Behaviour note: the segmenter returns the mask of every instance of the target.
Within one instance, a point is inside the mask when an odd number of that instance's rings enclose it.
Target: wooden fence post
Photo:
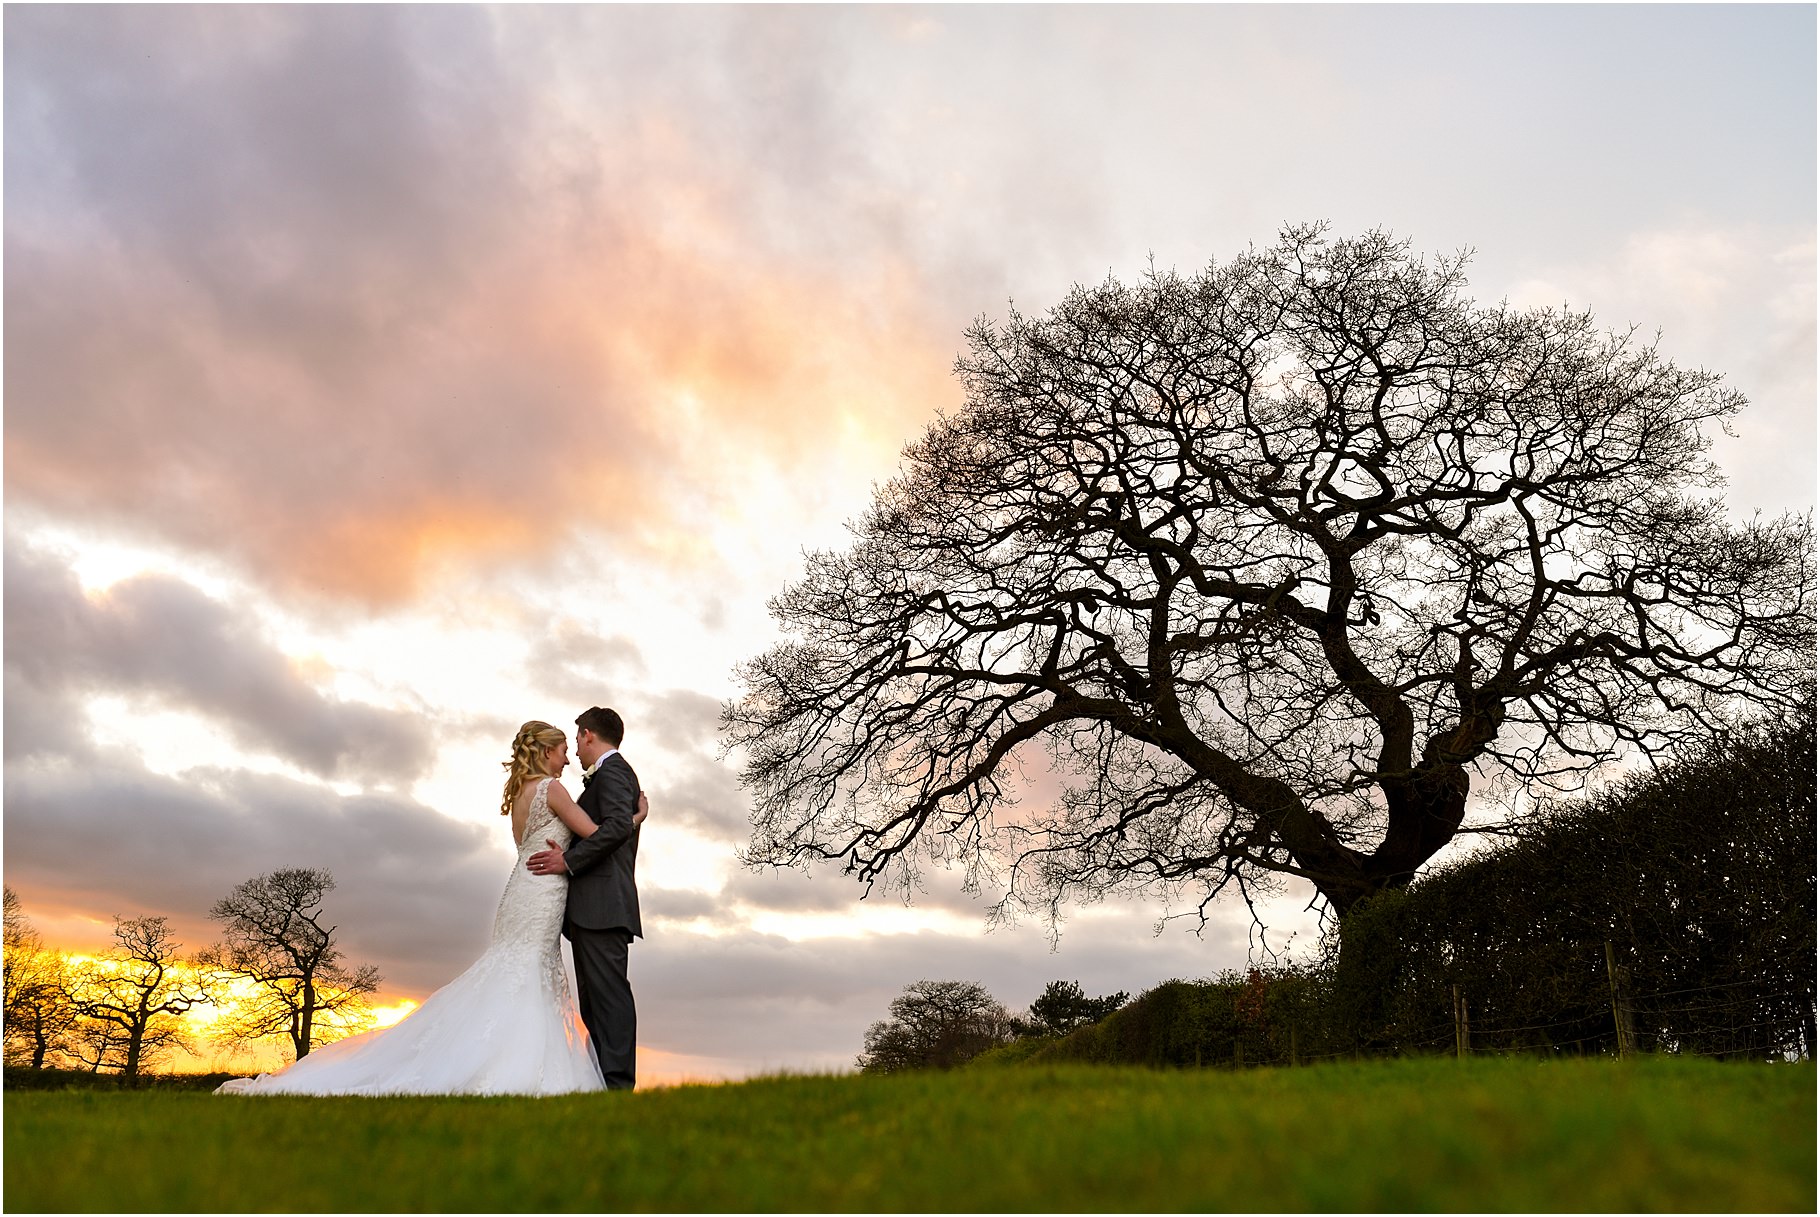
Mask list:
[[[1624,996],[1620,980],[1620,971],[1615,962],[1615,954],[1612,942],[1608,939],[1604,943],[1604,948],[1619,1057],[1624,1058],[1635,1052],[1635,1037],[1629,1008]]]
[[[1293,1068],[1299,1064],[1298,1055],[1297,1026],[1291,1021],[1290,1028],[1290,1063]]]
[[[1463,1061],[1470,1051],[1470,1033],[1466,1003],[1460,993],[1458,985],[1452,985],[1453,1004],[1453,1018],[1456,1046],[1456,1056]]]

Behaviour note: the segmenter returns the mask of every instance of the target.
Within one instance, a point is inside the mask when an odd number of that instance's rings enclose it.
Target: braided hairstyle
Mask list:
[[[542,721],[533,720],[522,724],[513,740],[511,759],[502,763],[509,773],[505,783],[501,814],[510,815],[517,795],[526,782],[548,775],[544,767],[544,756],[547,750],[564,742],[567,738],[564,732]]]

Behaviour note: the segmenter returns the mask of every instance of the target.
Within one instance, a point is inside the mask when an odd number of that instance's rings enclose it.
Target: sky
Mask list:
[[[851,1067],[866,1026],[914,979],[978,980],[1015,1010],[1060,978],[1099,994],[1246,966],[1260,935],[1244,907],[1219,907],[1204,927],[1142,894],[1068,912],[1061,926],[987,924],[989,898],[936,871],[910,902],[863,892],[835,868],[777,874],[739,866],[748,808],[715,728],[737,664],[779,640],[765,604],[845,532],[927,423],[962,403],[950,370],[971,320],[1049,308],[1075,283],[1225,262],[1294,221],[1328,220],[1339,235],[1385,227],[1429,254],[1471,248],[1470,292],[1483,302],[1586,307],[1612,329],[1638,327],[1679,363],[1718,370],[1753,403],[1714,444],[1738,516],[1814,505],[1815,10],[1798,5],[746,7],[131,6],[8,6],[4,16],[4,874],[47,939],[76,950],[105,946],[114,915],[167,915],[189,948],[214,940],[206,909],[239,881],[284,866],[326,866],[339,884],[327,905],[351,960],[380,967],[384,1002],[421,999],[482,949],[514,852],[497,794],[516,725],[614,705],[653,808],[638,858],[646,935],[631,955],[645,1083]],[[1262,910],[1272,948],[1302,955],[1320,932],[1307,890],[1291,887]]]

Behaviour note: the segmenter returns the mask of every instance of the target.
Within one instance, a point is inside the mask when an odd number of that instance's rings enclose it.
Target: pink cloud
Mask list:
[[[21,34],[23,67],[43,127],[22,137],[22,161],[43,161],[48,185],[8,212],[6,475],[9,501],[223,555],[285,589],[386,604],[406,599],[439,569],[549,551],[594,528],[642,560],[690,561],[685,502],[724,503],[731,490],[716,461],[809,466],[830,432],[877,429],[880,449],[891,452],[953,392],[946,368],[959,338],[933,319],[914,266],[900,251],[872,249],[855,265],[805,257],[752,207],[743,168],[685,123],[645,111],[611,133],[576,131],[520,85],[502,86],[484,108],[407,48],[389,22],[257,22],[262,56],[287,79],[282,99],[250,100],[251,80],[228,57],[187,59],[172,44],[185,25],[213,21],[193,14],[140,29],[154,50],[143,57],[103,21],[50,17]],[[76,42],[122,69],[114,91],[88,90],[56,62]],[[143,174],[126,184],[111,175],[109,152],[139,158]],[[309,85],[325,62],[352,73],[342,86]]]

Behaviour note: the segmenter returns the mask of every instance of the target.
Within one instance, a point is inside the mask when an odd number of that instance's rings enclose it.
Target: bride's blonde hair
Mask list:
[[[510,815],[517,795],[526,782],[548,775],[544,767],[544,755],[547,750],[566,741],[566,733],[545,722],[533,720],[522,724],[513,740],[511,759],[501,764],[509,771],[505,784],[501,815]]]

